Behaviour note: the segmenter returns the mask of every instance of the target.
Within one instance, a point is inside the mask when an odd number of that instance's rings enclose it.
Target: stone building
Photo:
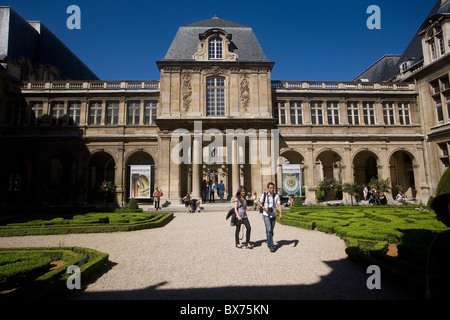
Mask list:
[[[165,57],[156,63],[160,71],[160,81],[101,81],[86,68],[82,77],[52,62],[34,61],[24,65],[24,61],[33,61],[26,53],[12,56],[5,50],[4,37],[0,34],[1,61],[0,80],[2,98],[0,111],[1,191],[3,205],[15,200],[24,203],[88,203],[96,200],[96,192],[103,181],[111,181],[116,187],[115,200],[119,206],[126,204],[130,196],[130,165],[146,165],[151,167],[150,190],[158,185],[164,192],[163,201],[176,202],[188,192],[199,198],[203,180],[224,181],[228,194],[234,194],[239,185],[245,185],[248,191],[261,193],[271,180],[281,189],[281,164],[300,164],[304,194],[306,203],[317,203],[316,192],[319,181],[332,177],[342,182],[365,183],[373,177],[391,178],[394,196],[400,187],[409,197],[425,202],[433,195],[440,177],[449,163],[450,84],[449,77],[450,1],[438,1],[403,54],[384,56],[350,82],[290,81],[271,80],[271,73],[274,63],[266,57],[252,29],[217,17],[180,27]],[[5,10],[12,16],[18,16],[9,8],[0,8],[1,25],[7,25]],[[69,56],[63,64],[80,63],[76,57]],[[52,70],[51,77],[43,69]],[[348,196],[344,195],[344,202],[349,202]]]

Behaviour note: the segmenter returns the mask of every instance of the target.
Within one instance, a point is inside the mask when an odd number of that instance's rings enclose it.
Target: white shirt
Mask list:
[[[274,198],[272,193],[272,195],[267,191],[262,194],[260,198],[260,201],[263,205],[263,207],[268,208],[273,208],[274,211],[273,212],[272,216],[274,216],[276,212],[276,205],[280,203],[281,203],[280,198],[278,194],[277,195],[276,193]],[[267,212],[263,210],[263,215],[268,216],[268,214]],[[264,194],[266,194],[265,201],[264,198]],[[263,202],[264,200],[264,204]]]

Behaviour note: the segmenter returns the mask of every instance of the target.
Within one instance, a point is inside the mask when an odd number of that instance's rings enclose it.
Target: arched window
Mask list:
[[[209,59],[222,59],[223,55],[223,45],[222,38],[218,37],[214,37],[209,40],[209,53],[208,55]]]
[[[206,116],[225,116],[225,79],[220,77],[211,77],[207,79],[207,86],[206,91],[207,95],[206,104],[207,102],[206,111]]]

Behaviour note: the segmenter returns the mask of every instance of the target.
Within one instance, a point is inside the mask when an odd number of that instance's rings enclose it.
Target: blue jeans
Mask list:
[[[270,249],[273,248],[274,248],[273,235],[273,230],[275,226],[276,218],[271,218],[268,216],[263,215],[264,222],[266,230],[267,240],[267,244]]]

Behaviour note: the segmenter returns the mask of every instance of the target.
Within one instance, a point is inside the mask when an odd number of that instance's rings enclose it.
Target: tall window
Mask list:
[[[209,49],[209,59],[222,59],[223,55],[223,43],[221,38],[219,37],[214,37],[209,40],[209,45],[208,43]]]
[[[278,103],[278,114],[279,124],[286,124],[286,103],[283,101]]]
[[[410,111],[409,104],[407,103],[400,103],[398,104],[398,108],[399,118],[400,124],[404,125],[408,125],[411,123],[410,120]]]
[[[60,125],[63,123],[64,109],[64,102],[56,102],[52,103],[51,111],[52,119],[52,124],[55,125]]]
[[[339,124],[339,107],[338,102],[327,102],[327,110],[328,124],[331,125],[335,125]]]
[[[225,79],[220,77],[213,77],[211,78],[207,78],[207,91],[206,89],[207,97],[207,105],[206,116],[225,116]]]
[[[89,124],[92,125],[99,125],[101,124],[102,110],[102,103],[101,101],[97,101],[95,102],[91,102],[90,106],[89,115]]]
[[[299,125],[302,124],[302,102],[300,101],[291,101],[290,104],[290,110],[291,124],[295,124]]]
[[[386,125],[390,125],[395,124],[394,108],[394,104],[390,102],[387,102],[383,103],[383,112],[384,122]]]
[[[25,120],[26,110],[25,103],[18,101],[16,101],[12,100],[7,102],[8,108],[9,111],[10,109],[10,123],[13,125],[19,126],[25,124]]]
[[[440,96],[434,98],[436,107],[436,114],[437,120],[438,122],[443,121],[443,115],[442,102]]]
[[[375,112],[374,103],[372,102],[364,102],[363,105],[363,112],[364,124],[367,125],[374,125],[375,123]]]
[[[30,122],[31,125],[35,125],[37,126],[41,124],[43,113],[43,103],[41,102],[31,102],[31,110],[32,112]]]
[[[69,102],[69,108],[68,106],[69,112],[69,124],[74,125],[78,125],[80,124],[81,110],[81,103],[79,102]]]
[[[129,101],[128,104],[128,113],[127,124],[130,125],[139,125],[140,115],[140,101]]]
[[[433,28],[427,33],[427,37],[426,42],[428,43],[430,52],[431,60],[435,60],[439,58],[445,54],[445,45],[443,33],[441,26],[437,26]]]
[[[358,103],[356,102],[348,102],[347,104],[348,122],[349,124],[354,125],[359,125],[359,116]]]
[[[450,84],[448,75],[445,76],[430,82],[431,95],[435,102],[436,118],[438,123],[444,121],[444,112],[447,111],[447,117],[450,117]],[[445,106],[448,109],[444,110]]]
[[[119,102],[117,101],[108,101],[106,105],[106,124],[109,125],[114,125],[118,124],[119,110]]]
[[[144,124],[154,124],[157,114],[157,101],[146,101],[145,104],[144,109],[145,107],[144,118]]]
[[[310,103],[311,107],[311,123],[314,124],[323,124],[323,117],[322,102],[320,101],[315,101],[317,102],[312,102]]]

